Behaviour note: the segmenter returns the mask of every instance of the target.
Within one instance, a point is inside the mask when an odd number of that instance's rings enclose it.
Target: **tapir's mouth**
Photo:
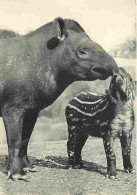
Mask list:
[[[97,79],[102,79],[100,80],[106,79],[110,76],[112,76],[112,73],[106,69],[99,67],[95,67],[91,69],[91,70],[94,75],[95,76],[99,78]]]

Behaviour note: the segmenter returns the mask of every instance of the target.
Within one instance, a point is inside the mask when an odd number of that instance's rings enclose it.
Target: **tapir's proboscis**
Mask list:
[[[44,108],[52,104],[68,85],[75,81],[84,80],[92,81],[98,79],[104,80],[113,75],[118,73],[118,68],[111,56],[101,48],[101,46],[91,40],[79,24],[73,20],[67,19],[57,18],[53,21],[26,35],[8,39],[1,39],[0,42],[0,114],[3,119],[6,131],[9,156],[9,167],[8,178],[15,180],[21,179],[27,181],[29,180],[25,171],[33,171],[35,170],[28,160],[27,153],[28,143],[39,113]]]

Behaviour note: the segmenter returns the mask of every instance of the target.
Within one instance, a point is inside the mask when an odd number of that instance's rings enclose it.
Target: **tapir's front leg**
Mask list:
[[[133,167],[131,163],[130,157],[131,149],[131,145],[132,135],[130,131],[124,131],[123,130],[122,135],[120,138],[122,150],[123,161],[123,165],[126,172],[129,173],[133,172]]]
[[[23,160],[23,156],[22,147],[24,143],[22,141],[22,133],[23,117],[24,113],[23,109],[19,108],[17,108],[5,105],[2,111],[2,116],[4,121],[7,137],[8,146],[9,156],[9,167],[8,178],[10,178],[14,180],[18,180],[20,179],[28,181],[28,178],[23,170],[24,166]]]
[[[81,132],[81,128],[84,128],[81,126],[74,125],[70,126],[69,126],[68,130],[69,132],[69,136],[67,144],[67,148],[69,160],[69,165],[76,169],[82,168],[83,164],[81,156],[81,152],[84,145],[88,137],[88,135],[84,134]]]
[[[116,158],[113,147],[115,138],[114,136],[106,136],[108,137],[104,137],[103,139],[105,151],[107,160],[107,174],[110,179],[116,179],[117,172],[116,171]]]
[[[22,146],[23,157],[24,165],[25,168],[23,169],[28,172],[30,171],[31,172],[35,172],[36,170],[37,169],[33,167],[28,158],[27,153],[28,145],[31,135],[37,119],[38,115],[38,110],[31,110],[26,112],[25,111],[23,123],[22,134],[22,141],[24,144]]]

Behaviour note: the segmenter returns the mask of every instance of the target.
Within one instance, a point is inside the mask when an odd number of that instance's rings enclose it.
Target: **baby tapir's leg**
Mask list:
[[[133,167],[131,163],[130,157],[131,149],[131,144],[132,136],[131,132],[124,131],[123,130],[122,135],[120,138],[122,150],[123,161],[123,165],[125,170],[127,173],[131,173],[133,171]]]
[[[113,145],[114,147],[115,136],[106,136],[108,137],[103,137],[103,141],[106,155],[107,161],[107,173],[108,177],[112,179],[116,179],[117,172],[116,171],[116,154],[115,156]]]
[[[88,137],[88,135],[84,134],[81,132],[81,128],[84,128],[81,126],[70,126],[68,127],[69,135],[67,144],[67,148],[69,160],[69,166],[72,166],[72,168],[81,168],[83,164],[82,161],[81,156],[81,152],[84,145]]]

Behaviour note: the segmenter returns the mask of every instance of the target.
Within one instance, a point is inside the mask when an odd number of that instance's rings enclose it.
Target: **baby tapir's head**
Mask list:
[[[135,83],[132,78],[130,74],[126,72],[124,68],[120,67],[119,68],[119,74],[112,77],[109,90],[111,91],[111,95],[116,99],[119,99],[123,101],[127,101],[129,100],[133,101],[135,98],[135,92],[136,90]]]

